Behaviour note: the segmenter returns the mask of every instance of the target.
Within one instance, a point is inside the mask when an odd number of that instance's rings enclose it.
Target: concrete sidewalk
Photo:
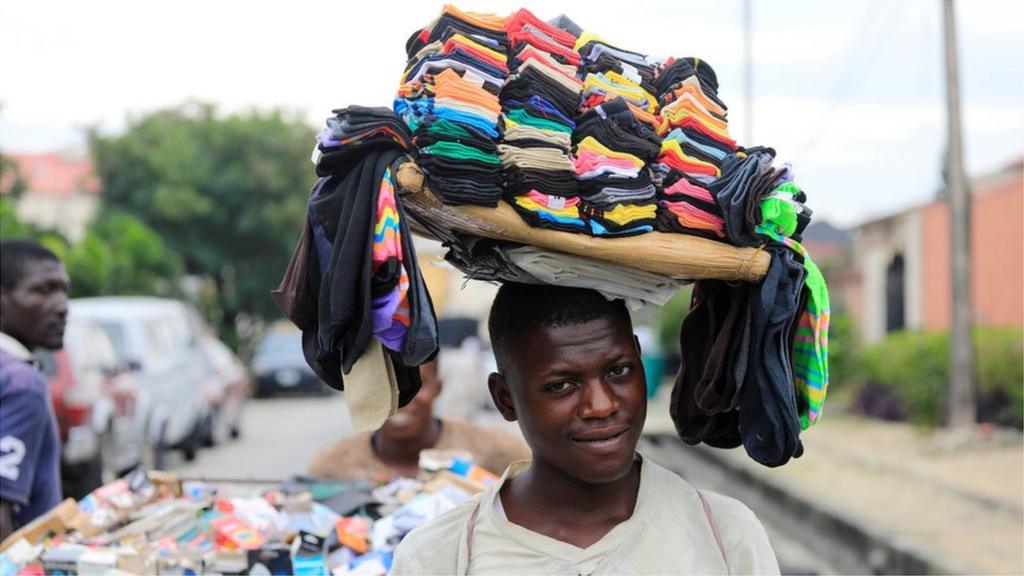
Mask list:
[[[1024,574],[1024,443],[1019,432],[979,435],[951,447],[947,437],[927,433],[906,424],[883,422],[828,412],[821,421],[802,435],[806,454],[778,469],[765,468],[748,457],[742,449],[728,450],[697,448],[702,457],[713,459],[736,474],[781,490],[821,514],[835,517],[837,523],[885,546],[936,570],[954,573]],[[675,435],[668,409],[668,390],[664,390],[649,406],[646,434]]]

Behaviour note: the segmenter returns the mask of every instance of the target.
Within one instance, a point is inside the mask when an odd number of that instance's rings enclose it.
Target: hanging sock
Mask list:
[[[829,382],[828,351],[828,329],[830,321],[830,299],[824,276],[807,251],[800,243],[788,236],[796,232],[799,214],[804,207],[793,199],[802,191],[794,184],[790,182],[777,187],[770,196],[761,202],[763,221],[757,228],[758,233],[786,246],[801,256],[807,273],[805,286],[808,293],[807,302],[799,317],[793,349],[793,368],[796,389],[805,401],[806,409],[800,412],[801,429],[806,429],[821,416]]]
[[[379,340],[374,338],[363,355],[358,358],[350,371],[345,377],[345,399],[354,432],[363,432],[379,429],[388,418],[397,412],[399,394],[395,370],[390,358],[386,353]]]

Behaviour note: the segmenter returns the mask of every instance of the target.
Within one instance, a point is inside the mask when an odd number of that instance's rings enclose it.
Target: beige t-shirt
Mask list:
[[[440,435],[434,448],[445,450],[456,449],[465,450],[471,453],[477,465],[499,474],[514,461],[530,457],[529,449],[521,439],[502,430],[454,420],[442,420]],[[380,476],[400,475],[399,471],[391,468],[379,459],[373,452],[370,433],[361,433],[340,440],[318,452],[308,470],[311,476],[340,479],[367,479]]]
[[[605,574],[779,574],[779,567],[765,530],[751,510],[737,500],[702,490],[722,540],[722,550],[718,545],[697,491],[682,478],[649,460],[643,460],[638,496],[632,517],[614,528],[599,541],[584,549],[531,531],[506,519],[494,502],[504,481],[528,467],[529,462],[517,462],[507,470],[501,482],[466,503],[409,533],[397,549],[391,574],[397,576],[427,574],[520,574],[524,575]]]

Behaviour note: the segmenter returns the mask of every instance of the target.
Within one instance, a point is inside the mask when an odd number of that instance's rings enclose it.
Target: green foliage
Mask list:
[[[8,157],[0,154],[0,197],[7,198],[17,201],[26,190],[27,185],[16,163]]]
[[[892,391],[903,403],[912,421],[925,426],[935,426],[944,423],[946,415],[946,400],[949,377],[949,336],[947,332],[899,332],[866,349],[863,354],[864,377],[868,382]],[[982,416],[998,423],[1020,427],[1024,416],[1024,331],[1019,328],[979,328],[974,334],[977,390]]]
[[[1024,328],[993,328],[975,332],[975,343],[978,359],[976,368],[977,380],[983,414],[994,421],[1020,427],[1024,426],[1024,351]]]
[[[26,237],[32,235],[32,229],[26,224],[20,221],[17,215],[14,202],[11,198],[5,197],[0,197],[0,238],[19,237]]]
[[[692,285],[688,285],[681,288],[670,301],[660,308],[658,327],[658,339],[662,349],[671,354],[678,354],[680,346],[679,336],[681,323],[690,308],[692,293]]]
[[[864,351],[864,374],[867,381],[892,389],[904,403],[912,421],[921,425],[934,426],[941,423],[944,415],[945,394],[948,378],[948,335],[937,333],[900,332],[889,335],[886,339]]]
[[[836,314],[831,317],[828,336],[829,356],[829,373],[830,385],[847,383],[858,379],[861,374],[860,356],[861,352],[854,321],[848,314]]]
[[[168,296],[177,294],[176,280],[182,275],[183,268],[180,257],[168,249],[159,235],[136,218],[126,214],[114,214],[103,217],[89,225],[80,243],[72,244],[57,231],[37,229],[19,220],[9,199],[0,197],[0,237],[21,237],[34,238],[58,255],[64,263],[71,280],[71,297],[111,295],[155,295]]]
[[[168,248],[159,235],[133,215],[115,213],[105,216],[93,225],[86,237],[93,236],[103,244],[107,251],[107,263],[110,274],[104,290],[109,294],[132,295],[154,294],[169,295],[176,291],[176,281],[183,272],[183,265],[179,256]]]
[[[108,137],[93,133],[90,139],[96,170],[103,184],[103,195],[110,208],[135,215],[167,242],[170,248],[181,256],[187,271],[214,281],[225,325],[230,325],[241,310],[265,318],[278,314],[268,293],[280,279],[305,218],[306,190],[313,177],[308,157],[313,140],[311,127],[280,111],[219,116],[213,106],[193,103],[132,119],[123,135]]]

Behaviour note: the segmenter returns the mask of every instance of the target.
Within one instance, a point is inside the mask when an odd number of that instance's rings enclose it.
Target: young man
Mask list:
[[[56,423],[45,379],[36,366],[31,350],[37,348],[62,348],[67,312],[68,275],[56,255],[33,241],[12,239],[0,241],[0,539],[57,505],[61,499],[59,469],[60,446]]]
[[[592,290],[507,284],[500,289],[492,306],[489,328],[499,370],[488,378],[492,398],[505,419],[517,421],[532,452],[532,461],[510,465],[500,482],[460,507],[411,532],[397,549],[392,574],[675,574],[778,573],[779,568],[763,527],[747,507],[735,500],[710,492],[698,491],[680,477],[635,453],[646,416],[646,388],[639,350],[626,309],[621,301],[609,301]]]
[[[422,387],[413,400],[385,422],[381,429],[373,433],[358,434],[339,441],[320,451],[307,471],[312,476],[341,479],[358,478],[371,478],[377,476],[416,476],[419,470],[419,452],[431,448],[465,450],[472,455],[476,464],[499,474],[512,462],[529,456],[529,451],[521,440],[506,432],[459,421],[438,419],[433,416],[433,405],[442,388],[442,380],[438,377],[436,361],[421,367]]]

